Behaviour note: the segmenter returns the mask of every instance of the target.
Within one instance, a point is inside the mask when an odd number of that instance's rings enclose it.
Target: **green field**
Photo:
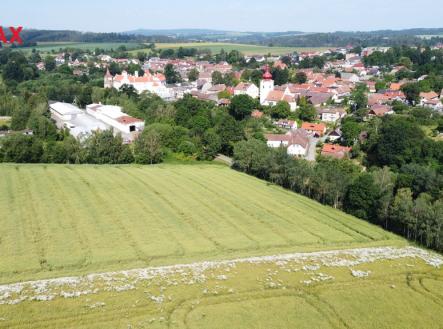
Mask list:
[[[281,55],[293,53],[295,51],[301,52],[306,51],[323,51],[329,49],[326,47],[273,47],[254,45],[214,42],[196,42],[192,43],[156,43],[156,49],[165,49],[169,48],[173,49],[177,49],[181,47],[188,48],[195,48],[199,50],[210,50],[213,54],[218,53],[223,49],[226,51],[237,50],[246,55],[265,55],[269,54],[276,55]],[[19,49],[29,53],[32,49],[36,49],[43,53],[47,53],[53,51],[59,51],[59,49],[70,48],[89,50],[93,51],[97,48],[108,50],[114,49],[115,50],[120,46],[125,46],[129,51],[129,53],[135,54],[140,51],[150,52],[148,48],[139,49],[142,45],[138,43],[117,43],[119,42],[101,43],[71,42],[39,42],[37,46],[33,47],[24,47]]]
[[[405,241],[372,225],[288,191],[220,165],[100,166],[86,165],[24,165],[2,164],[0,168],[0,256],[0,328],[383,328],[442,328],[443,300],[443,259],[416,248],[408,248]],[[307,252],[307,254],[227,261],[245,257]],[[70,278],[14,284],[21,281],[64,277],[75,276]],[[157,267],[184,263],[193,265],[173,267]],[[362,271],[363,277],[354,276],[354,271]],[[339,250],[335,252],[317,252],[322,250]],[[89,276],[81,275],[108,272]]]
[[[64,49],[65,48],[71,48],[76,49],[89,50],[93,51],[97,48],[108,50],[114,49],[115,50],[120,46],[124,46],[128,49],[132,49],[141,47],[139,43],[120,43],[116,42],[102,43],[97,43],[75,42],[40,42],[34,47],[24,47],[19,49],[24,51],[29,52],[33,49],[39,50],[40,52],[44,52],[59,51],[60,48]]]
[[[296,51],[300,52],[305,51],[323,51],[329,49],[325,47],[273,47],[254,45],[241,44],[229,43],[207,42],[203,42],[201,43],[156,43],[156,48],[161,49],[165,49],[169,48],[173,49],[177,49],[181,47],[186,48],[195,48],[199,50],[205,50],[209,49],[213,54],[219,53],[222,49],[228,52],[232,50],[237,50],[246,55],[265,55],[269,54],[276,55],[281,55],[290,54]]]

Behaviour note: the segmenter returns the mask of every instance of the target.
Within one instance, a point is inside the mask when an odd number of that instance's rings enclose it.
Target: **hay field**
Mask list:
[[[127,166],[17,165],[4,164],[0,166],[0,207],[2,214],[0,229],[1,243],[0,283],[117,269],[169,264],[180,262],[266,254],[280,252],[314,250],[402,242],[397,237],[365,222],[318,204],[308,199],[220,165],[164,165],[148,167]]]
[[[198,164],[192,165],[123,166],[27,165],[1,164],[0,172],[0,328],[327,328],[443,328],[443,257],[408,245],[405,241],[379,228],[290,192],[219,165]]]

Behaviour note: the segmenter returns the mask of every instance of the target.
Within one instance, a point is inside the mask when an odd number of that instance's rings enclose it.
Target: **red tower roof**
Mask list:
[[[272,75],[269,70],[269,66],[267,64],[266,66],[266,70],[264,74],[263,75],[263,79],[266,80],[272,80],[273,76],[272,78]]]

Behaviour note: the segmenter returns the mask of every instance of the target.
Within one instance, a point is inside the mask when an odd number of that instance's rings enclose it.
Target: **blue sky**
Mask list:
[[[221,1],[185,0],[144,0],[113,0],[101,1],[87,0],[55,1],[45,0],[35,1],[27,0],[19,2],[9,0],[1,4],[0,21],[1,26],[20,25],[27,27],[53,29],[71,29],[83,31],[106,32],[118,32],[140,28],[157,29],[180,28],[204,28],[243,31],[307,31],[314,32],[321,31],[395,29],[422,27],[443,27],[441,11],[443,7],[443,0],[297,0],[271,0],[267,1],[225,0]]]

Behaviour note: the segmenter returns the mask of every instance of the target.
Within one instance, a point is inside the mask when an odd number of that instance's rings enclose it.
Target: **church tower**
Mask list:
[[[269,70],[269,66],[267,64],[265,73],[263,74],[263,78],[260,82],[260,104],[264,103],[270,91],[274,90],[274,81],[272,75]]]
[[[105,75],[104,78],[104,88],[113,88],[113,77],[109,70],[109,68],[108,67]]]

